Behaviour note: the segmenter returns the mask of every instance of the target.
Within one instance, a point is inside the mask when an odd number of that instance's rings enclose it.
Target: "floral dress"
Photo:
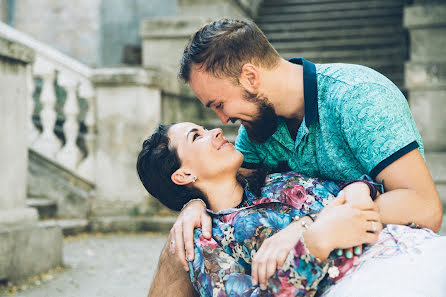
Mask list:
[[[253,286],[251,280],[251,261],[265,239],[270,237],[301,217],[301,216],[318,213],[337,195],[340,189],[339,183],[306,177],[294,172],[268,175],[259,199],[245,189],[245,194],[242,204],[236,208],[226,209],[216,213],[208,211],[212,218],[212,238],[208,240],[202,236],[200,228],[194,231],[195,256],[193,262],[189,262],[189,276],[200,296],[234,297],[275,296],[318,296],[327,293],[328,289],[360,268],[369,260],[374,258],[366,248],[361,257],[355,256],[351,259],[331,253],[327,261],[323,262],[310,254],[306,247],[302,236],[290,252],[283,266],[278,268],[273,276],[269,278],[267,290],[261,290],[259,286]],[[426,231],[423,240],[435,237],[432,232]],[[404,226],[394,226],[394,230],[400,228],[411,229]],[[389,244],[383,247],[389,251]],[[394,236],[389,233],[383,237]],[[387,241],[380,236],[380,240]]]

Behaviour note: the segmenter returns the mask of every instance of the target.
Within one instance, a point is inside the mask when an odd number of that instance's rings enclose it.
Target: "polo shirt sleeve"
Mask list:
[[[388,87],[379,84],[367,83],[354,86],[351,92],[351,96],[347,96],[342,100],[340,118],[342,133],[350,149],[356,158],[362,165],[373,179],[385,168],[393,162],[409,152],[419,147],[423,154],[421,139],[417,130],[407,102],[404,96],[397,90],[393,90]]]
[[[248,169],[254,169],[258,168],[262,160],[259,156],[258,152],[256,149],[254,144],[249,139],[245,128],[241,125],[239,129],[237,138],[235,144],[235,148],[242,153],[244,157],[244,161],[241,167]]]

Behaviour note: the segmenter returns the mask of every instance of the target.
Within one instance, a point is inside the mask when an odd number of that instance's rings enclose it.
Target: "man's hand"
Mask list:
[[[267,280],[275,273],[276,269],[284,264],[287,257],[292,248],[296,245],[300,238],[299,234],[303,231],[300,221],[306,219],[309,225],[313,221],[309,218],[304,216],[298,220],[264,241],[252,260],[251,272],[252,276],[252,284],[255,285],[259,282],[261,289],[265,291],[267,284]]]
[[[182,210],[170,232],[169,238],[171,239],[169,249],[171,253],[176,255],[186,271],[188,271],[189,267],[186,258],[186,253],[189,261],[193,261],[194,257],[194,252],[193,233],[195,228],[201,227],[203,236],[209,239],[211,238],[212,226],[212,221],[210,216],[206,213],[204,204],[199,201],[192,201]]]

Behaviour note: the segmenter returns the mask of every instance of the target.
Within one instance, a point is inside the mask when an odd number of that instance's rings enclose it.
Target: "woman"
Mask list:
[[[201,296],[310,296],[323,294],[327,296],[384,296],[443,296],[446,291],[446,256],[437,251],[440,246],[446,247],[445,240],[427,229],[414,229],[404,226],[389,225],[377,238],[381,227],[378,213],[370,209],[359,210],[351,207],[351,204],[373,204],[371,199],[373,188],[370,183],[358,181],[347,186],[340,198],[333,199],[340,189],[338,184],[302,176],[296,173],[276,174],[268,176],[257,197],[243,187],[236,175],[244,157],[223,137],[220,129],[208,131],[192,123],[181,123],[171,126],[160,126],[150,139],[145,141],[138,160],[138,173],[146,189],[171,209],[179,209],[192,198],[200,197],[205,201],[213,220],[213,239],[207,240],[196,230],[194,236],[195,256],[190,265],[190,277]],[[364,244],[374,244],[360,256],[348,257],[332,251]],[[274,240],[280,236],[289,238],[289,249],[274,246]],[[434,272],[426,273],[434,263],[438,269]],[[280,259],[276,262],[265,262],[264,258]],[[311,214],[320,213],[314,223]],[[426,251],[437,252],[429,256]],[[416,274],[423,268],[423,275]],[[248,184],[248,188],[255,191],[252,186]]]

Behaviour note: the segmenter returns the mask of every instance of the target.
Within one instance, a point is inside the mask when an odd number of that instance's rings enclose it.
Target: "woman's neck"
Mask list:
[[[242,202],[244,189],[237,180],[235,176],[228,178],[224,178],[220,177],[216,182],[207,182],[201,187],[203,191],[206,196],[211,210],[215,212],[225,209],[229,208],[233,208],[237,206]]]

